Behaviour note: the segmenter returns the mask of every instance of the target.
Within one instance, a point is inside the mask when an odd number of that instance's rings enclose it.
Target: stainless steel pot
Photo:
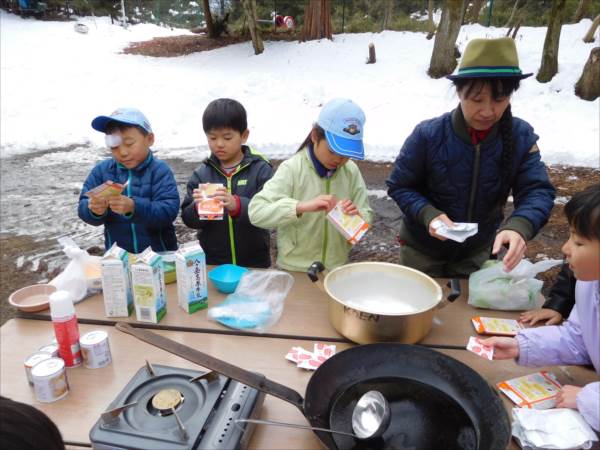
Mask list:
[[[329,296],[329,319],[335,329],[342,335],[354,342],[361,344],[381,342],[397,342],[411,344],[418,342],[428,333],[431,327],[435,310],[456,299],[460,294],[460,286],[457,280],[451,280],[451,292],[447,299],[442,299],[442,289],[436,281],[420,271],[405,266],[382,262],[364,262],[348,264],[337,268],[328,273],[322,282],[319,278],[319,273],[325,269],[320,262],[315,262],[309,268],[308,275],[311,280],[319,285]]]

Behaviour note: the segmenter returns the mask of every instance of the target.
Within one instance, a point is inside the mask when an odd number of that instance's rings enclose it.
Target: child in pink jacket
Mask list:
[[[534,367],[548,365],[592,365],[600,375],[600,184],[596,184],[574,195],[564,208],[570,228],[570,237],[562,248],[571,269],[577,279],[575,295],[576,303],[567,321],[562,326],[546,326],[521,330],[515,338],[496,337],[484,340],[481,343],[494,346],[494,359],[506,359],[515,358],[518,364]],[[600,432],[600,382],[594,382],[582,387],[565,385],[557,397],[556,407],[577,409],[592,428]]]

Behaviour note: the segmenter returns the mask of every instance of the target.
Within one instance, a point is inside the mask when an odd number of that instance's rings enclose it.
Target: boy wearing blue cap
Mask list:
[[[96,130],[105,133],[105,143],[112,153],[112,157],[97,164],[87,178],[80,195],[78,211],[79,217],[87,223],[95,226],[104,225],[105,246],[107,250],[116,242],[118,246],[132,253],[139,253],[149,246],[156,252],[178,249],[173,222],[177,216],[179,205],[179,196],[174,176],[169,166],[154,156],[150,148],[154,141],[154,136],[149,121],[139,110],[132,108],[119,108],[108,116],[98,116],[92,122],[92,127]],[[120,195],[101,196],[87,193],[106,182],[125,184],[125,188]]]
[[[344,213],[351,215],[360,214],[367,223],[371,223],[372,211],[369,205],[366,186],[357,166],[351,159],[364,160],[363,140],[365,116],[361,108],[350,100],[338,98],[329,102],[322,108],[317,121],[295,155],[281,164],[274,176],[252,200],[249,206],[250,221],[256,226],[264,228],[277,228],[277,265],[285,270],[306,271],[313,261],[320,260],[328,270],[346,263],[351,246],[342,234],[333,227],[326,218],[327,213],[341,200]]]

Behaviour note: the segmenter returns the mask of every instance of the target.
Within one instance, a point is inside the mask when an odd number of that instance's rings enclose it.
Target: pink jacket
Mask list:
[[[533,367],[548,365],[592,365],[600,375],[600,281],[577,281],[575,297],[576,303],[567,321],[562,326],[546,326],[522,330],[517,336],[520,353],[516,363]],[[577,397],[577,406],[579,411],[594,430],[600,431],[600,381],[588,384],[580,392]]]

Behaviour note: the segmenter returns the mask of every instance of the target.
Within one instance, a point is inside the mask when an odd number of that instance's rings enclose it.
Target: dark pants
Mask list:
[[[402,245],[400,249],[400,264],[419,270],[435,278],[461,278],[468,277],[472,272],[477,271],[490,256],[492,243],[483,249],[479,249],[454,261],[448,261],[425,254],[408,245]]]

